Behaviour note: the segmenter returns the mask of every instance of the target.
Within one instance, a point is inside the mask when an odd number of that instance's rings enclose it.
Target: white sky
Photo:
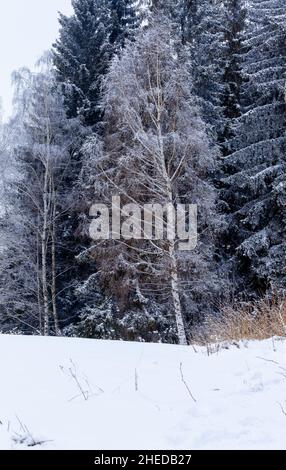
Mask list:
[[[11,112],[12,97],[11,76],[12,72],[21,67],[26,66],[33,68],[35,63],[45,50],[49,49],[57,36],[59,27],[58,20],[58,11],[67,14],[72,13],[71,0],[0,0],[0,96],[2,100],[3,109],[5,117],[9,116]]]

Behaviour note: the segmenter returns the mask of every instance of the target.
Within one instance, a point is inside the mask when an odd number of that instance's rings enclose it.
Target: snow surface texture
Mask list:
[[[262,342],[251,342],[234,346],[229,349],[213,347],[210,356],[205,348],[182,347],[163,345],[32,337],[0,336],[0,374],[1,378],[0,399],[0,449],[89,449],[93,450],[122,449],[187,449],[286,449],[286,342],[278,338]]]

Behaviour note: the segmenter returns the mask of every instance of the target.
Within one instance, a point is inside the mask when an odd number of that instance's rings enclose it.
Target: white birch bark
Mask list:
[[[42,259],[42,287],[43,299],[44,321],[44,335],[48,337],[50,330],[49,307],[48,279],[47,274],[47,262],[48,228],[48,169],[46,164],[45,169],[44,181],[43,196],[43,216],[42,237],[41,235],[42,243],[41,249]]]

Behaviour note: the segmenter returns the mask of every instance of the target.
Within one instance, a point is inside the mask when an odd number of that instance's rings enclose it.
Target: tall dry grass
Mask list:
[[[269,298],[262,299],[253,303],[243,303],[236,305],[222,308],[221,313],[218,317],[212,318],[207,318],[203,335],[201,335],[201,339],[204,344],[216,342],[229,342],[245,340],[262,340],[277,336],[281,337],[286,336],[286,298],[276,294]]]

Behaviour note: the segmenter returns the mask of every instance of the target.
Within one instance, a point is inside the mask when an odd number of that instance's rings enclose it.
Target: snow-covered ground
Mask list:
[[[176,346],[32,337],[0,336],[0,449],[38,449],[88,449],[92,450],[123,449],[182,449],[186,450],[205,449],[286,449],[286,341],[279,339],[245,344],[215,351],[209,356],[205,348],[181,347]]]

